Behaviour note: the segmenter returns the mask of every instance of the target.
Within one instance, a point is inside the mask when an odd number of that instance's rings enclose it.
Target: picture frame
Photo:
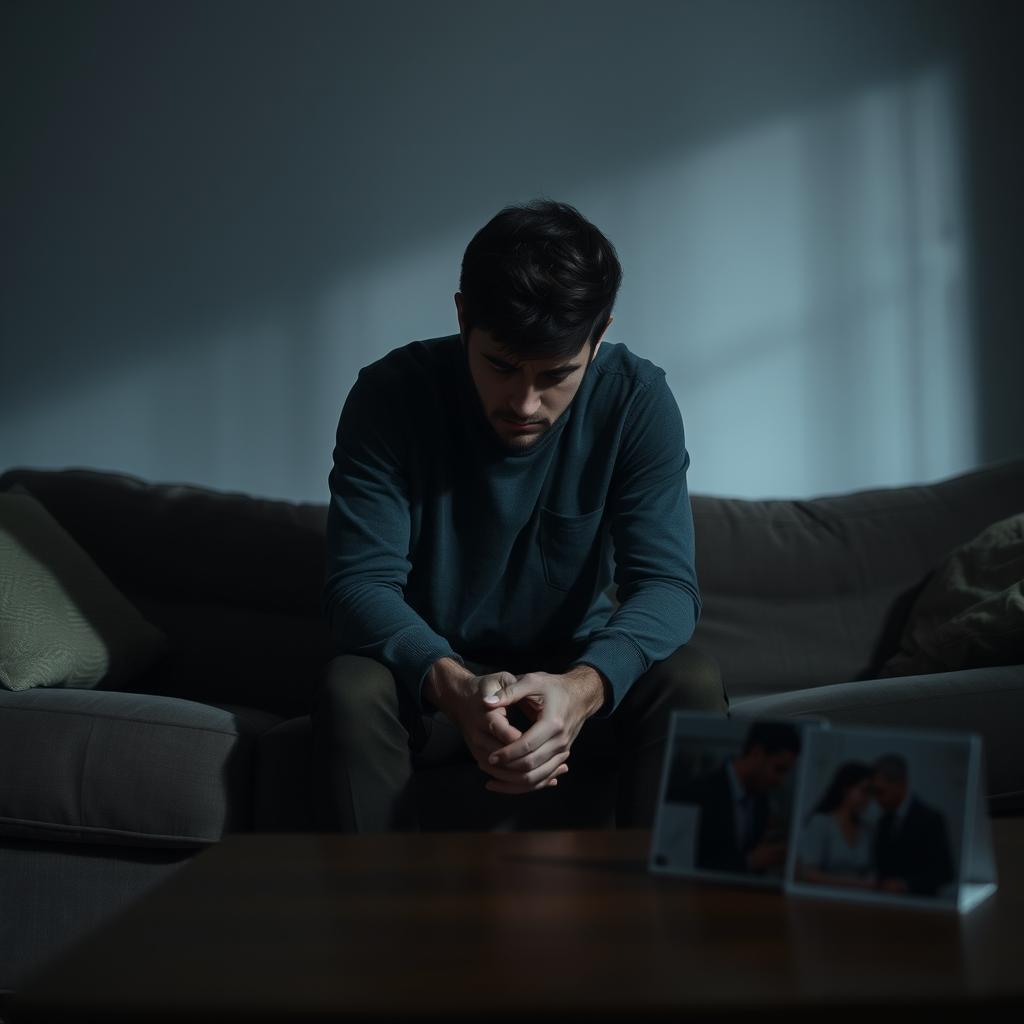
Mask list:
[[[993,893],[997,884],[985,798],[982,738],[972,733],[857,727],[835,727],[810,733],[800,764],[785,875],[785,889],[795,895],[968,912]]]
[[[798,773],[796,769],[808,734],[825,726],[821,719],[792,720],[727,718],[712,713],[675,711],[670,722],[648,862],[651,873],[781,889],[784,883]]]

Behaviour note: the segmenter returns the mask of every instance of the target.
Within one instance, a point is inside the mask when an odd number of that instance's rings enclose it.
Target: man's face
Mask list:
[[[749,778],[749,788],[756,792],[766,793],[782,784],[790,772],[796,760],[796,755],[791,751],[780,751],[772,754],[766,753],[762,747],[755,747],[752,752],[760,756],[753,758],[753,769]]]
[[[487,419],[503,443],[512,449],[525,449],[536,443],[571,403],[582,383],[592,353],[589,341],[573,356],[565,358],[521,360],[501,347],[489,332],[474,328],[467,339],[462,322],[460,295],[456,299],[470,373]],[[600,337],[594,346],[594,356],[600,343]]]
[[[907,788],[905,781],[895,781],[889,779],[877,772],[872,781],[872,791],[879,805],[886,811],[896,810],[901,804],[906,794]]]

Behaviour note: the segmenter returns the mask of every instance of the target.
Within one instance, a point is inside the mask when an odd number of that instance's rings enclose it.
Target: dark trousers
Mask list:
[[[318,827],[330,831],[355,832],[412,831],[419,827],[416,774],[463,762],[479,774],[480,799],[473,806],[489,810],[482,820],[466,820],[463,828],[493,827],[494,819],[515,820],[516,813],[540,802],[572,801],[573,791],[596,765],[616,764],[616,827],[650,827],[653,823],[671,712],[676,709],[727,713],[728,701],[716,661],[698,649],[685,644],[638,679],[609,717],[588,719],[573,744],[568,759],[569,770],[554,788],[518,795],[495,794],[483,789],[488,777],[475,763],[457,726],[439,710],[422,715],[385,665],[364,657],[343,654],[328,662],[313,708],[313,801]],[[509,710],[510,722],[524,730],[530,724],[513,705]],[[496,669],[486,665],[466,664],[481,675]]]

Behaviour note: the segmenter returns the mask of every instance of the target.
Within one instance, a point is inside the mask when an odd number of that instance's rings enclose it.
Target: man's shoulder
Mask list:
[[[675,444],[680,434],[676,423],[681,420],[678,403],[668,383],[665,370],[651,360],[637,354],[622,343],[603,343],[594,362],[593,384],[581,405],[593,422],[600,424],[613,421],[635,426],[650,439],[660,435],[667,444]],[[653,423],[657,426],[653,432],[648,429]]]
[[[456,334],[413,341],[393,349],[381,357],[363,367],[359,372],[359,379],[363,384],[380,391],[392,391],[414,383],[420,390],[426,382],[440,377],[451,370],[459,351],[460,337]]]
[[[642,388],[665,376],[665,371],[652,361],[632,351],[624,342],[603,342],[594,363],[594,368],[596,375],[609,381],[618,379]]]

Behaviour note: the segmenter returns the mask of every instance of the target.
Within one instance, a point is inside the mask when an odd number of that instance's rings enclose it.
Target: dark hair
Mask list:
[[[826,791],[812,813],[830,813],[841,805],[849,789],[861,783],[872,776],[872,770],[866,763],[858,761],[851,761],[840,766],[836,771]]]
[[[745,755],[756,746],[762,747],[765,753],[770,756],[782,752],[791,752],[798,756],[801,749],[801,741],[798,729],[792,725],[776,722],[755,722],[749,730],[741,753]]]
[[[893,782],[905,782],[908,776],[908,767],[906,759],[898,754],[887,754],[878,758],[873,765],[873,772],[880,775],[888,781]]]
[[[577,354],[588,340],[592,342],[607,327],[623,274],[615,249],[606,237],[569,204],[538,198],[528,204],[506,206],[476,233],[464,252],[459,287],[463,297],[463,320],[467,339],[473,328],[489,331],[502,347],[524,358],[563,358]]]

